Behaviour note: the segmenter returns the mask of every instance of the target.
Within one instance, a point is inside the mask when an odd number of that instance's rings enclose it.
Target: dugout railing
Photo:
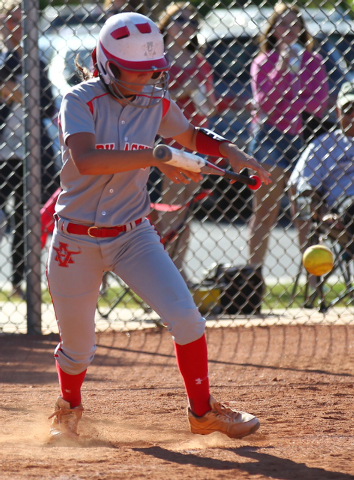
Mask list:
[[[50,238],[41,250],[40,208],[58,187],[61,162],[56,121],[56,115],[62,96],[78,79],[74,63],[77,54],[84,65],[91,69],[91,52],[96,42],[99,29],[108,14],[102,2],[43,2],[28,0],[19,3],[23,11],[22,40],[15,50],[21,67],[3,68],[11,34],[5,23],[17,2],[0,0],[1,73],[0,136],[0,208],[6,214],[1,218],[0,273],[0,330],[5,333],[41,333],[58,332],[45,277],[45,264]],[[251,325],[255,320],[264,325],[270,318],[276,323],[283,313],[291,323],[301,316],[302,321],[311,323],[316,306],[312,310],[304,309],[306,276],[302,273],[297,280],[300,287],[295,298],[292,289],[301,259],[301,251],[295,226],[297,214],[292,211],[289,199],[284,195],[278,220],[272,228],[269,247],[263,267],[264,287],[260,303],[251,312],[239,309],[238,313],[230,313],[220,305],[226,290],[231,292],[234,281],[207,283],[210,271],[218,265],[249,267],[249,223],[252,210],[252,192],[238,183],[234,184],[217,177],[207,177],[201,187],[213,190],[213,195],[193,208],[188,217],[189,239],[183,246],[186,252],[182,267],[200,308],[212,324]],[[236,2],[211,4],[203,1],[192,4],[197,7],[199,23],[197,34],[199,51],[211,67],[214,88],[206,91],[204,81],[189,94],[197,112],[209,117],[209,127],[247,151],[252,137],[251,121],[253,117],[250,66],[259,51],[257,38],[274,6],[265,1],[259,7],[249,2],[242,5]],[[306,119],[304,134],[308,143],[313,136],[338,127],[335,112],[335,100],[342,82],[354,79],[354,32],[353,13],[343,4],[319,2],[316,8],[306,2],[301,5],[301,11],[326,69],[329,83],[329,105],[319,123],[313,115]],[[123,329],[150,326],[156,321],[154,314],[141,308],[124,294],[106,319],[97,315],[97,329],[102,330],[110,328]],[[152,174],[149,188],[154,202],[177,204],[188,201],[181,188],[172,195],[165,194],[172,188],[157,175]],[[164,2],[132,0],[119,6],[146,14],[157,22],[168,3]],[[345,297],[330,310],[334,320],[341,318],[346,322],[352,322],[353,307],[350,298]],[[5,147],[15,143],[5,141],[6,128],[15,123],[11,119],[17,119],[10,137],[25,148],[19,162],[12,162]],[[325,284],[331,300],[340,296],[346,287],[335,270]],[[111,286],[109,295],[113,302],[123,294],[118,281]],[[215,94],[215,109],[207,111],[205,95]],[[157,224],[164,220],[161,212],[152,219]],[[23,100],[18,103],[16,90],[22,91]],[[179,220],[170,216],[169,227]],[[316,322],[326,321],[325,317],[316,317]],[[246,305],[253,292],[243,299]],[[249,280],[247,276],[243,280],[247,287]],[[6,89],[10,80],[12,90]]]

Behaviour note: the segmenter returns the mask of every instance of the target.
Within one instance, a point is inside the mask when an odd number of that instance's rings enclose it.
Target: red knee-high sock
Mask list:
[[[209,397],[210,395],[209,390],[208,367],[207,348],[205,334],[200,339],[185,345],[179,345],[175,342],[175,350],[177,362],[180,371],[183,378],[191,410],[198,416],[203,416],[206,412],[210,411]]]
[[[70,375],[62,371],[57,361],[56,364],[59,380],[61,391],[61,396],[65,401],[69,402],[72,408],[77,407],[81,402],[81,387],[85,378],[86,370],[81,373],[77,375]]]

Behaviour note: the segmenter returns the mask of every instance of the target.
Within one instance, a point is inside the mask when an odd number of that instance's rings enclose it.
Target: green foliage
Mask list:
[[[299,287],[294,296],[291,295],[293,284],[278,284],[271,287],[267,287],[264,297],[264,309],[271,310],[282,308],[302,308],[305,302],[304,286]],[[99,304],[103,310],[111,305],[115,302],[116,298],[121,296],[123,292],[122,287],[115,287],[107,290],[105,297],[100,297]],[[346,288],[344,284],[339,282],[334,285],[325,285],[325,292],[326,303],[328,303],[344,292]],[[140,298],[131,292],[126,296],[122,300],[117,306],[117,308],[128,308],[135,309],[139,308]],[[43,291],[41,300],[45,303],[51,303],[51,299],[48,291]],[[351,304],[350,299],[348,296],[335,306],[347,306]],[[316,309],[318,300],[316,300],[314,307]],[[5,301],[4,297],[1,301]]]
[[[283,285],[278,284],[271,287],[267,287],[264,297],[263,306],[263,311],[293,308],[303,308],[305,301],[305,295],[304,286],[299,287],[294,296],[292,296],[293,285],[289,284]],[[117,298],[122,297],[122,300],[116,306],[116,308],[128,308],[135,310],[140,307],[142,300],[132,292],[127,295],[121,296],[124,292],[121,287],[108,288],[104,297],[100,297],[99,302],[99,310],[103,312],[110,310],[111,306],[115,304]],[[334,285],[325,285],[325,296],[326,304],[328,304],[340,295],[345,292],[345,285],[342,283],[337,283]],[[9,299],[10,292],[4,291],[0,293],[0,303],[10,301],[16,304],[24,301],[18,297],[12,297]],[[48,305],[52,303],[48,290],[42,290],[42,302]],[[352,304],[350,297],[346,297],[340,302],[336,304],[336,307],[344,307]],[[318,308],[319,304],[318,297],[313,304],[313,308]]]
[[[276,284],[275,286],[267,288],[264,297],[264,307],[266,310],[270,309],[270,310],[282,308],[300,308],[309,300],[305,298],[305,290],[304,286],[300,286],[293,297],[292,294],[293,284],[283,285]],[[340,295],[345,292],[346,288],[344,284],[339,282],[334,285],[325,285],[324,287],[326,304],[329,303]],[[348,306],[350,303],[350,298],[346,297],[335,306]],[[318,305],[319,299],[317,298],[314,304],[315,309]]]

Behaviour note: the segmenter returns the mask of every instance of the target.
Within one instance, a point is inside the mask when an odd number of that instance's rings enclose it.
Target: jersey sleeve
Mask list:
[[[86,103],[77,95],[73,93],[69,93],[63,98],[60,110],[60,123],[63,135],[63,139],[65,143],[70,135],[78,133],[90,133],[95,134],[94,121],[93,116],[87,103]]]
[[[157,133],[164,138],[169,138],[183,133],[187,130],[189,126],[189,122],[181,110],[174,101],[170,98],[170,104],[168,109],[166,113],[162,119]]]

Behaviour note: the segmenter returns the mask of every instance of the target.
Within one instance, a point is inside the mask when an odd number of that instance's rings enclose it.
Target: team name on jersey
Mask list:
[[[152,149],[150,148],[152,147],[141,144],[133,143],[131,144],[127,142],[125,144],[124,150],[128,151],[129,150],[135,150]]]
[[[108,143],[104,144],[96,144],[96,149],[100,149],[113,150],[115,146],[115,144],[113,143]]]
[[[141,144],[135,143],[129,144],[131,143],[126,142],[124,148],[124,150],[128,151],[131,150],[138,150],[149,149],[152,147]],[[96,144],[96,149],[101,149],[112,150],[116,147],[114,143],[107,143],[105,144]]]

